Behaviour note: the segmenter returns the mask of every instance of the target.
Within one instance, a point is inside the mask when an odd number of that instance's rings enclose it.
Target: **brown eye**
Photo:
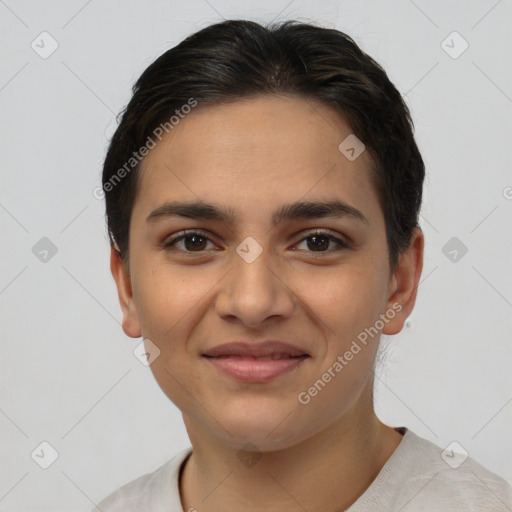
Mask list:
[[[207,251],[207,246],[208,242],[212,243],[206,232],[198,231],[185,231],[178,234],[167,241],[163,245],[164,249],[182,251],[188,253],[199,253]],[[302,243],[307,242],[307,247],[306,252],[315,253],[330,253],[350,248],[348,243],[326,231],[318,230],[310,233],[299,242]],[[181,247],[177,247],[180,242],[184,243]],[[335,248],[328,249],[335,243]]]
[[[197,231],[190,231],[178,235],[172,238],[164,243],[163,247],[167,249],[176,249],[176,245],[183,240],[183,245],[184,249],[178,248],[178,250],[183,250],[187,252],[203,252],[206,247],[206,240],[211,242],[204,232]]]
[[[322,231],[318,230],[308,234],[308,235],[301,240],[301,243],[307,241],[308,252],[322,253],[327,252],[329,253],[332,252],[350,248],[349,244],[337,237],[332,235],[327,231]],[[334,249],[327,249],[334,242],[338,247]]]

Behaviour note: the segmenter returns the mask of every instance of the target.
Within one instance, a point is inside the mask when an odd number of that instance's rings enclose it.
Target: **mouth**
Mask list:
[[[229,354],[217,356],[213,356],[204,354],[203,357],[214,359],[229,359],[247,360],[266,361],[273,360],[294,359],[298,358],[309,357],[310,356],[306,354],[298,355],[294,356],[286,353],[275,353],[268,355],[264,356],[250,355],[245,355]]]
[[[212,357],[204,356],[206,360],[218,370],[224,374],[239,381],[246,382],[260,383],[267,382],[289,373],[298,368],[305,360],[311,357],[307,355],[282,357],[278,354],[265,357],[227,356]]]

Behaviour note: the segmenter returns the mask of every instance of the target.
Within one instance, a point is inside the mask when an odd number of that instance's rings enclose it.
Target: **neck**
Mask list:
[[[364,417],[344,417],[320,432],[296,445],[282,450],[260,453],[255,461],[242,464],[239,457],[240,451],[221,442],[216,438],[208,437],[185,417],[185,421],[193,447],[193,452],[186,464],[180,479],[180,493],[184,511],[221,512],[228,510],[267,511],[270,506],[275,512],[289,512],[298,510],[299,506],[306,510],[319,510],[334,512],[348,508],[370,485],[402,439],[401,434],[379,421],[372,409],[371,414]]]

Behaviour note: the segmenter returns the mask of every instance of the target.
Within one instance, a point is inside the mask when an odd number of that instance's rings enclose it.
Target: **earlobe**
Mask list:
[[[410,244],[406,252],[401,254],[399,263],[391,280],[390,293],[386,307],[386,311],[392,310],[396,312],[383,329],[382,333],[388,335],[398,334],[402,329],[406,320],[412,312],[415,304],[419,282],[423,266],[424,238],[423,231],[419,228],[414,228]]]
[[[134,302],[130,275],[124,265],[118,252],[117,246],[111,248],[110,265],[111,272],[116,284],[119,301],[123,315],[122,328],[126,335],[132,338],[142,337],[140,323],[136,306]]]

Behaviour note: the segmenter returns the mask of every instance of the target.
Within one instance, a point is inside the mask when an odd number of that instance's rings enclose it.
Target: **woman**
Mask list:
[[[373,409],[373,376],[380,334],[398,334],[414,307],[423,262],[424,236],[418,224],[425,167],[414,138],[409,110],[381,67],[342,32],[293,22],[268,27],[246,21],[228,21],[204,28],[158,58],[140,77],[106,155],[103,176],[111,251],[111,267],[123,313],[123,330],[129,337],[144,337],[145,357],[162,391],[181,411],[192,445],[155,471],[124,486],[97,505],[102,511],[260,511],[511,510],[512,495],[505,481],[452,449],[445,451],[403,427],[392,428],[379,420]]]

